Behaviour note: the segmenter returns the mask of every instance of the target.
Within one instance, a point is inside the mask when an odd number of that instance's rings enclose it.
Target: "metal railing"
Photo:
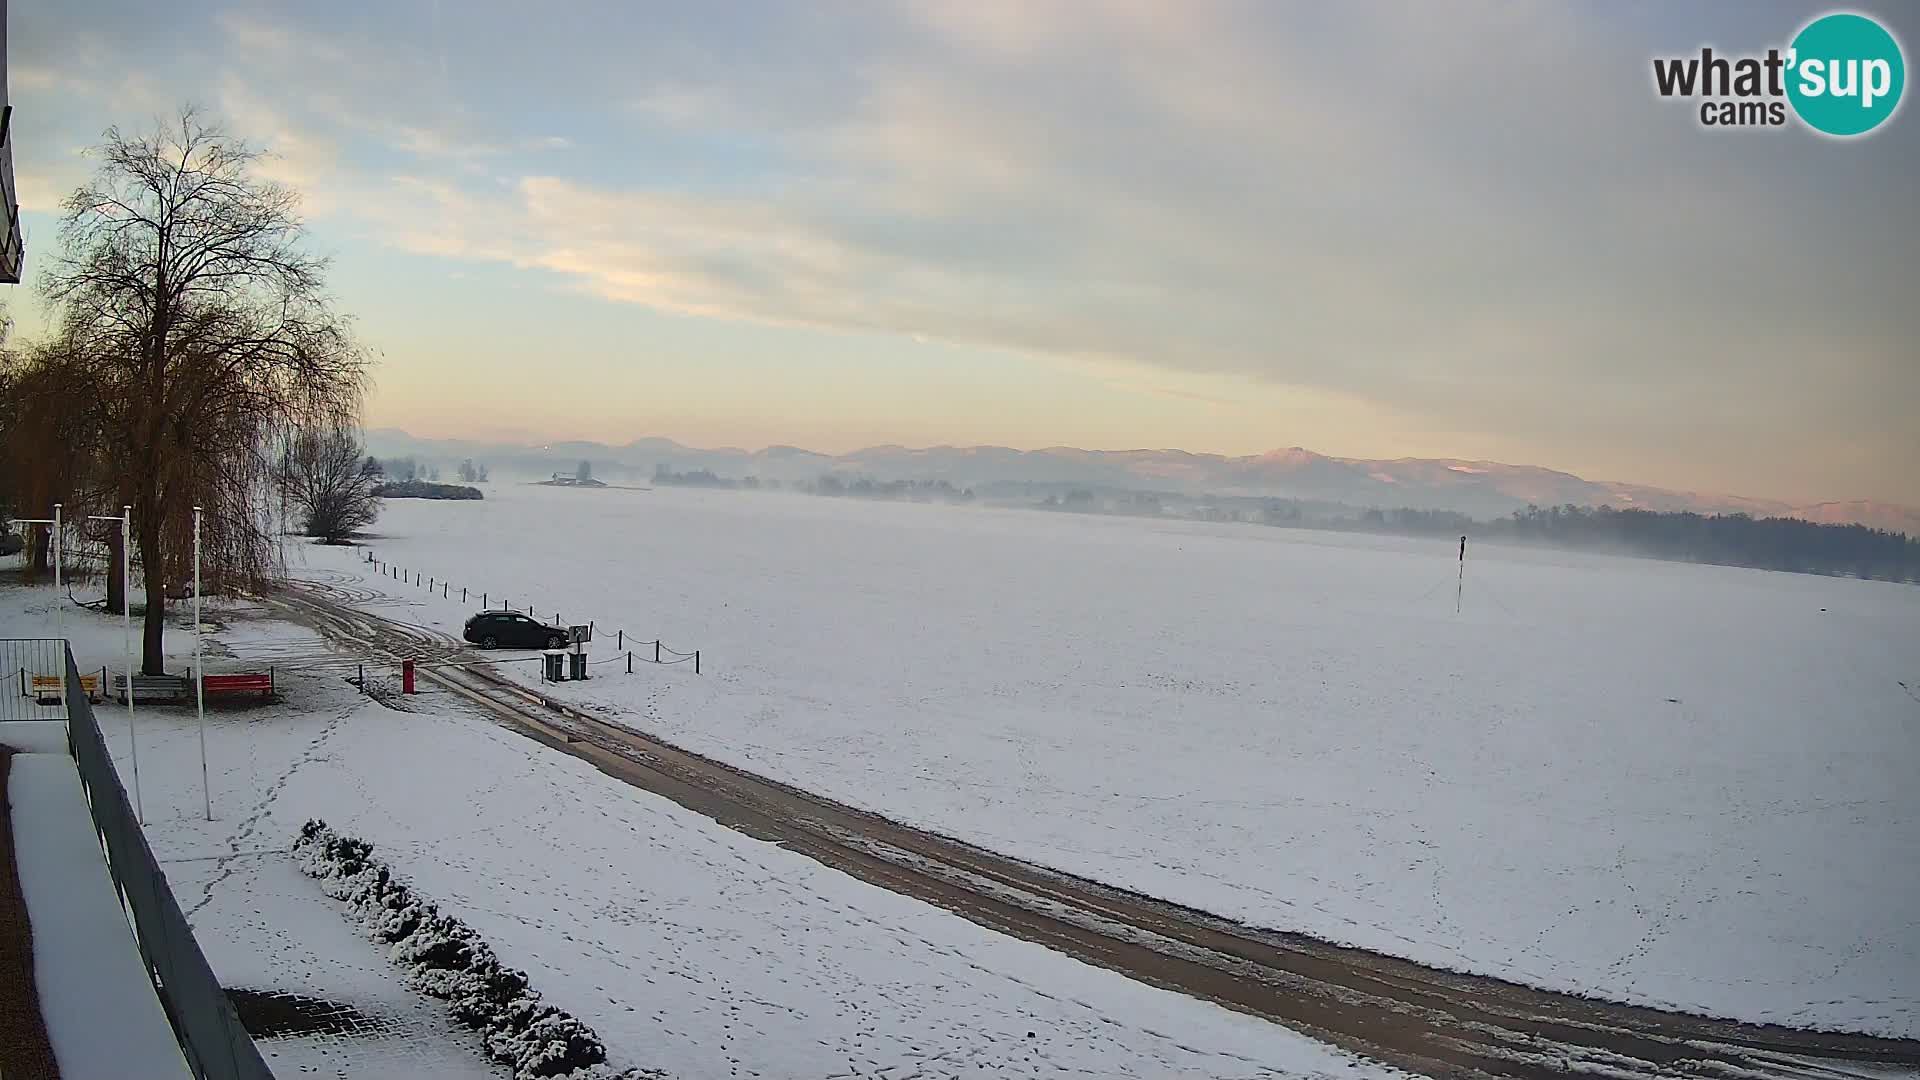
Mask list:
[[[68,714],[61,695],[66,683],[66,650],[64,642],[56,639],[0,639],[0,712],[0,721],[45,720],[64,720]]]
[[[65,672],[69,744],[109,866],[109,872],[131,917],[138,947],[191,1070],[202,1080],[272,1080],[272,1075],[204,957],[133,812],[116,771],[66,643],[55,641]]]

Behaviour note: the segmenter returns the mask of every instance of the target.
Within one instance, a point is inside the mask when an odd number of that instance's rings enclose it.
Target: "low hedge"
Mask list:
[[[364,840],[340,834],[316,818],[304,824],[292,846],[300,871],[320,881],[322,892],[347,904],[349,912],[374,940],[390,945],[390,961],[405,969],[408,985],[447,1002],[455,1019],[482,1032],[488,1056],[510,1067],[515,1080],[663,1080],[663,1073],[637,1069],[618,1071],[606,1065],[606,1048],[595,1032],[580,1020],[543,1001],[524,972],[504,966],[475,931],[420,896],[373,855],[373,846]]]

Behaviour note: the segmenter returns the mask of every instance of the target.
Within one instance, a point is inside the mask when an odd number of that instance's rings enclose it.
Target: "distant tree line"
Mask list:
[[[1419,536],[1468,536],[1671,560],[1920,583],[1920,538],[1855,524],[1831,526],[1792,518],[1757,518],[1744,514],[1719,515],[1568,505],[1544,508],[1532,505],[1503,518],[1483,522],[1456,511],[1408,508],[1352,510],[1279,499],[1170,497],[1138,492],[1097,493],[1085,488],[1073,488],[1025,505],[1065,512],[1182,517],[1191,520],[1247,523],[1335,531],[1374,532]]]
[[[792,490],[820,496],[925,502],[940,501],[954,503],[972,502],[975,498],[973,489],[959,487],[944,479],[882,481],[867,477],[849,477],[828,473],[813,480],[792,484]],[[726,489],[777,490],[783,486],[778,479],[764,479],[751,475],[738,479],[721,476],[707,469],[677,471],[661,463],[654,469],[653,482],[657,485]]]
[[[412,498],[450,500],[479,500],[484,498],[483,493],[476,487],[454,484],[438,483],[416,479],[383,483],[373,489],[372,495],[378,498]]]
[[[436,467],[423,466],[415,457],[368,458],[370,470],[377,475],[394,482],[405,482],[417,479],[426,480],[438,480],[438,471]]]
[[[1456,512],[1412,509],[1369,510],[1352,519],[1306,524],[1315,527],[1421,535],[1464,535],[1681,561],[1906,582],[1920,582],[1920,538],[1856,524],[1821,524],[1793,518],[1756,518],[1743,513],[1721,515],[1568,505],[1543,508],[1531,505],[1504,518],[1482,523]]]
[[[1543,509],[1534,505],[1491,524],[1491,535],[1572,547],[1614,549],[1675,560],[1896,581],[1920,581],[1920,538],[1857,524],[1822,524],[1794,518],[1756,518],[1743,513],[1716,515],[1568,505]]]
[[[656,485],[716,488],[730,488],[741,486],[734,480],[719,476],[709,470],[702,469],[683,472],[676,472],[666,465],[656,465],[652,480]]]
[[[1159,494],[1145,492],[1125,492],[1103,497],[1087,488],[1073,488],[1063,493],[1049,494],[1037,504],[1042,509],[1068,512],[1141,516],[1164,516],[1167,510]],[[1196,511],[1195,517],[1205,516]],[[1219,520],[1238,520],[1234,517]]]
[[[964,502],[971,502],[975,495],[970,488],[959,488],[946,480],[905,480],[879,481],[866,477],[848,479],[832,474],[824,474],[816,480],[799,484],[799,489],[815,495],[886,500]]]
[[[1468,515],[1452,511],[1400,508],[1391,510],[1368,509],[1356,518],[1334,522],[1333,527],[1366,531],[1383,531],[1414,535],[1449,535],[1479,532],[1485,536],[1489,527]],[[1500,523],[1496,522],[1492,527],[1498,529]]]
[[[1158,517],[1340,531],[1474,537],[1671,560],[1920,583],[1920,538],[1855,524],[1833,526],[1796,519],[1576,506],[1529,507],[1486,522],[1456,511],[1412,508],[1372,509],[1355,512],[1351,507],[1283,498],[1242,496],[1204,497],[1050,484],[1001,482],[984,488],[987,501],[1063,512]],[[944,480],[876,480],[829,474],[794,485],[795,489],[823,496],[958,502],[974,502],[977,493]],[[703,469],[680,472],[662,464],[654,469],[655,484],[719,488],[779,487],[750,476],[738,481]]]

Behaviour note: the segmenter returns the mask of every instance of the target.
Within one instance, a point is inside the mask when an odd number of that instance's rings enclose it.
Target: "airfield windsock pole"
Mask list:
[[[203,777],[203,796],[206,820],[211,822],[210,784],[208,776],[204,720],[204,678],[202,652],[201,563],[202,556],[201,537],[202,508],[196,505],[193,509],[194,517],[194,558],[193,583],[194,646],[195,650],[194,671],[199,743]]]
[[[1456,615],[1460,614],[1464,574],[1464,557],[1468,538],[1464,535],[1460,538],[1459,561],[1459,568],[1457,577],[1456,600]]]

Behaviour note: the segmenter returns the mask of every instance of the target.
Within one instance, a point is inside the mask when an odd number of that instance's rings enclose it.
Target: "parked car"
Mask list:
[[[511,611],[487,611],[472,616],[464,625],[463,636],[466,641],[487,648],[559,649],[567,644],[568,634],[565,628],[546,625],[522,613]]]
[[[24,538],[19,534],[8,531],[0,531],[0,556],[9,556],[18,554],[24,549],[25,543]]]

